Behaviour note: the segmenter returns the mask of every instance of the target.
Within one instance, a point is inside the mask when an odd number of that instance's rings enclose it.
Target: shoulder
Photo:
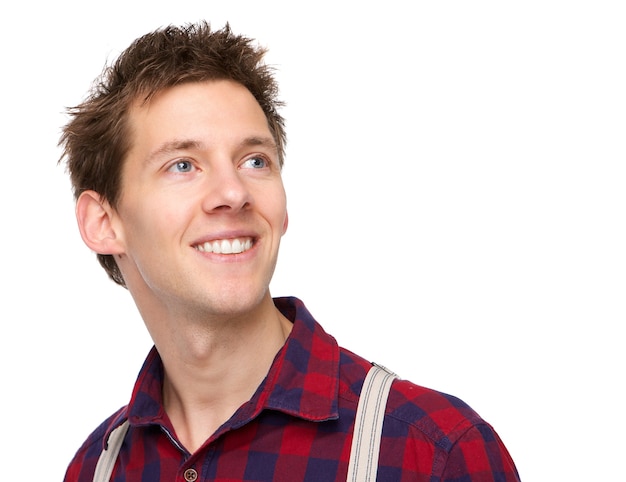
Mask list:
[[[87,438],[79,448],[68,466],[65,477],[64,482],[75,482],[91,480],[98,460],[105,444],[105,438],[112,429],[119,424],[122,419],[125,418],[127,407],[125,406],[118,410],[101,423]]]
[[[386,419],[392,420],[396,423],[405,425],[407,430],[417,431],[432,443],[441,447],[454,443],[460,437],[469,429],[487,424],[469,405],[459,398],[436,390],[419,385],[411,381],[398,378],[393,383],[390,391],[385,414]],[[371,367],[371,363],[357,355],[345,349],[341,349],[340,380],[340,397],[352,402],[356,406],[366,374]]]
[[[466,403],[458,397],[418,385],[410,381],[399,379],[394,382],[389,396],[386,413],[387,416],[396,420],[410,425],[423,434],[434,443],[442,448],[452,444],[471,428],[486,424],[484,420]]]
[[[400,480],[399,473],[403,471],[434,477],[438,480],[494,480],[519,481],[517,471],[508,451],[493,428],[466,403],[457,397],[398,378],[392,384],[385,410],[379,468],[391,480]],[[340,369],[340,404],[355,411],[366,374],[371,367],[371,363],[348,351],[342,349]],[[494,475],[499,473],[500,480]]]
[[[519,482],[519,474],[510,453],[494,428],[466,403],[457,397],[420,386],[405,380],[396,380],[389,396],[385,419],[388,424],[387,435],[394,439],[404,439],[413,445],[423,447],[412,454],[415,459],[423,457],[424,452],[432,455],[430,474],[444,480],[468,480]]]

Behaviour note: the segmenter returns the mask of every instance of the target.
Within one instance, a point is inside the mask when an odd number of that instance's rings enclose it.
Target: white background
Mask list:
[[[163,25],[207,19],[217,28],[229,21],[234,31],[257,39],[271,50],[267,60],[278,68],[289,138],[285,175],[291,220],[273,286],[273,295],[299,295],[326,329],[344,346],[389,367],[411,381],[460,396],[493,424],[512,453],[524,481],[624,480],[624,387],[625,253],[626,16],[620,1],[530,1],[348,2],[196,1],[60,2],[5,2],[1,8],[2,172],[0,179],[3,281],[0,344],[2,431],[1,480],[61,480],[69,460],[90,431],[129,398],[134,379],[151,344],[128,293],[111,282],[77,235],[68,179],[57,162],[60,152],[56,145],[67,106],[78,104],[107,59],[112,59],[136,37]]]

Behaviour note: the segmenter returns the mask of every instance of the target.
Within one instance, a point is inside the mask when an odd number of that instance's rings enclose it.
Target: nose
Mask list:
[[[227,165],[214,169],[207,173],[207,182],[206,189],[203,200],[203,209],[205,212],[226,211],[231,211],[236,212],[242,210],[250,204],[251,200],[250,192],[246,183],[236,167],[229,162]]]

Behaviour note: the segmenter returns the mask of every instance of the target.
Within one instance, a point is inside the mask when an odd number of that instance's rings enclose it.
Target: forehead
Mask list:
[[[198,153],[203,156],[215,153],[234,155],[255,146],[273,156],[278,156],[277,146],[269,128],[265,114],[252,94],[243,85],[230,81],[213,81],[183,84],[160,91],[145,101],[137,100],[131,107],[128,117],[129,148],[123,162],[123,180],[133,173],[142,172],[146,167],[156,165],[170,157],[184,153]]]
[[[182,84],[157,92],[144,101],[138,100],[132,104],[129,113],[129,121],[133,140],[137,142],[149,141],[165,137],[176,138],[184,134],[184,138],[200,136],[205,139],[231,136],[236,137],[247,131],[249,135],[263,136],[270,133],[266,116],[261,107],[249,90],[240,84],[229,80],[218,80]]]

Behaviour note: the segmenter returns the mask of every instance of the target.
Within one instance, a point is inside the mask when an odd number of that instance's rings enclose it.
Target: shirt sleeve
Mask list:
[[[489,424],[485,423],[471,426],[456,442],[449,453],[443,472],[442,480],[449,482],[462,480],[469,482],[520,482],[520,478],[514,463],[507,449],[497,434]]]

